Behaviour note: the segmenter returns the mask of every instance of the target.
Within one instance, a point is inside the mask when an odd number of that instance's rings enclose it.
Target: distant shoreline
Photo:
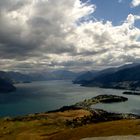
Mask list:
[[[123,94],[130,95],[140,95],[140,92],[131,91],[133,92],[129,91],[125,91],[124,93],[123,91]]]

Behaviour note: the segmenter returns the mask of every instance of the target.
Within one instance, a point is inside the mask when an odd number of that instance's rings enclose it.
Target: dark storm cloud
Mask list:
[[[29,3],[29,1],[26,1],[22,2],[17,0],[11,1],[4,1],[4,2],[1,0],[0,3],[1,7],[0,22],[0,57],[3,58],[10,58],[31,57],[42,52],[43,53],[56,53],[74,52],[75,48],[68,43],[62,38],[65,38],[65,34],[60,27],[60,24],[62,24],[61,17],[61,15],[49,11],[51,7],[45,7],[46,3],[39,3],[39,2],[34,5],[34,8],[32,13],[30,17],[26,17],[27,12],[23,10]],[[54,15],[49,15],[49,12],[53,14]],[[24,21],[19,21],[19,20],[23,20]],[[22,11],[18,11],[18,9],[20,10]],[[20,13],[18,16],[18,12]],[[22,13],[23,15],[20,14]],[[23,19],[26,18],[28,19]]]

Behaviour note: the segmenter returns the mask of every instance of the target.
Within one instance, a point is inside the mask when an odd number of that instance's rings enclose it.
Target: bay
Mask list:
[[[0,117],[9,116],[18,116],[23,115],[40,112],[45,112],[51,110],[57,109],[63,106],[75,104],[77,102],[82,101],[82,100],[91,98],[98,95],[105,94],[122,95],[122,94],[123,90],[110,89],[106,89],[91,87],[82,87],[79,85],[73,84],[71,81],[67,80],[57,80],[55,81],[48,81],[36,82],[19,84],[15,85],[18,89],[14,92],[10,93],[1,93],[0,96]],[[117,112],[121,112],[125,113],[127,112],[131,113],[140,114],[140,108],[139,110],[140,102],[140,96],[132,95],[124,95],[122,96],[128,97],[128,102],[109,104],[98,104],[91,107],[96,108],[104,109],[108,111]]]

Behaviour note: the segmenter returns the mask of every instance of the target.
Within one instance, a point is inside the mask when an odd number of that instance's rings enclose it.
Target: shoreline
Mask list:
[[[129,113],[119,113],[109,112],[101,109],[97,109],[91,108],[91,105],[94,105],[98,103],[105,103],[110,104],[118,102],[124,102],[128,100],[128,98],[122,96],[112,95],[100,95],[93,97],[89,99],[85,99],[84,101],[81,101],[69,106],[63,106],[60,108],[55,110],[51,110],[46,112],[35,113],[24,115],[12,117],[1,117],[0,119],[13,120],[23,120],[31,116],[36,116],[42,114],[54,113],[61,112],[69,111],[73,110],[79,110],[81,109],[89,111],[92,115],[90,115],[90,119],[94,117],[97,119],[91,120],[89,122],[89,116],[86,118],[84,118],[88,120],[88,123],[92,123],[92,120],[95,124],[95,122],[99,122],[110,121],[124,119],[139,119],[140,117],[140,115]]]
[[[90,107],[91,103],[88,104],[88,106],[79,106],[80,104],[79,103],[69,106],[64,106],[59,109],[45,112],[43,113],[36,113],[18,117],[13,117],[1,118],[0,121],[0,138],[3,139],[15,139],[19,140],[24,139],[34,139],[39,140],[43,139],[48,140],[80,140],[83,138],[100,136],[104,136],[117,135],[115,134],[121,135],[121,133],[128,135],[129,134],[140,134],[139,129],[140,120],[140,116],[132,114],[114,113],[109,112],[99,109],[91,109]],[[97,103],[100,101],[98,100],[103,101],[106,99],[107,103],[111,99],[117,98],[119,101],[124,101],[124,97],[123,99],[122,96],[103,95],[99,95],[88,100],[85,102],[93,100],[92,101],[92,103]],[[132,131],[131,128],[136,128],[136,131]]]

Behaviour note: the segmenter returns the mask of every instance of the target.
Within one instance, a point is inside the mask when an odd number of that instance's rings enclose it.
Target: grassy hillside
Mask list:
[[[140,135],[140,120],[123,120],[106,122],[98,123],[94,123],[74,128],[66,125],[66,121],[68,120],[72,120],[76,118],[79,118],[91,115],[92,114],[88,111],[83,109],[79,109],[75,110],[70,110],[62,112],[42,113],[38,114],[34,114],[22,117],[13,118],[13,119],[9,118],[1,119],[0,122],[0,139],[3,140],[33,140],[78,140],[82,138],[88,137],[101,136],[122,135]]]

